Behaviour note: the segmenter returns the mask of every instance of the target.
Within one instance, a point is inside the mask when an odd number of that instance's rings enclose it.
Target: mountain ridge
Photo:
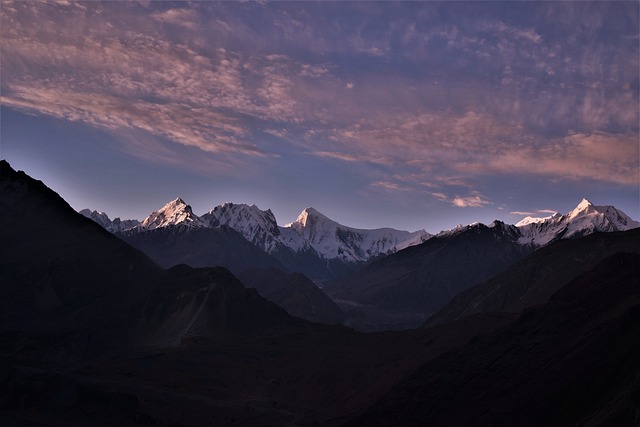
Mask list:
[[[546,245],[556,240],[561,239],[580,237],[596,232],[608,232],[623,231],[640,227],[640,222],[631,219],[628,215],[612,206],[605,205],[601,206],[593,205],[588,199],[584,198],[571,212],[564,215],[556,214],[542,221],[531,221],[518,227],[521,234],[520,242],[538,247]]]
[[[152,213],[142,221],[115,219],[111,221],[106,213],[84,209],[79,212],[113,232],[142,232],[150,229],[180,225],[187,225],[191,227],[214,227],[225,225],[239,232],[249,241],[269,253],[276,252],[285,246],[293,251],[314,250],[324,259],[341,259],[347,262],[364,262],[381,255],[392,253],[423,242],[432,237],[451,235],[479,224],[462,225],[434,234],[421,230],[410,232],[387,227],[372,229],[360,229],[343,225],[329,218],[313,207],[305,208],[293,222],[280,226],[271,210],[261,210],[255,205],[227,202],[217,206],[200,216],[194,214],[190,206],[179,197]],[[610,205],[594,205],[586,197],[575,208],[566,214],[556,213],[546,217],[525,217],[514,225],[520,231],[520,243],[540,247],[558,239],[578,237],[598,231],[621,231],[640,227],[640,222],[634,220],[622,211]],[[326,238],[340,235],[337,242],[328,242]],[[498,219],[486,226],[491,227],[496,223],[505,223]]]
[[[385,255],[425,241],[432,235],[423,230],[411,232],[389,228],[371,229],[358,229],[341,225],[312,208],[307,208],[299,215],[298,220],[284,226],[279,226],[271,210],[264,211],[254,205],[227,203],[217,206],[201,216],[195,215],[189,205],[178,197],[152,213],[133,228],[115,231],[127,237],[159,229],[172,228],[184,230],[229,227],[243,236],[246,240],[277,259],[289,270],[300,271],[318,281],[323,281],[342,272],[349,272],[359,265],[381,255]],[[102,217],[92,218],[100,224]]]
[[[493,312],[501,312],[520,313],[529,307],[544,303],[565,283],[601,261],[605,258],[618,252],[636,253],[640,255],[640,229],[633,229],[625,231],[593,233],[579,239],[561,239],[535,251],[528,257],[514,264],[486,281],[459,293],[436,313],[427,320],[426,326],[450,322],[473,314]]]
[[[132,228],[140,224],[139,220],[131,219],[122,220],[118,217],[111,220],[106,213],[95,210],[83,209],[79,213],[97,223],[111,233],[119,233]]]

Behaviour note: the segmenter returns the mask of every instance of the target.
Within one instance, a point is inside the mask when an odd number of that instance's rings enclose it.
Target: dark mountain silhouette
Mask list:
[[[75,212],[62,198],[39,181],[34,180],[22,172],[15,172],[4,159],[0,164],[0,268],[2,276],[0,283],[0,326],[7,327],[28,328],[41,322],[39,316],[51,313],[62,317],[76,312],[91,302],[127,291],[140,282],[153,278],[162,272],[160,268],[139,251],[126,244],[89,219]]]
[[[0,233],[3,243],[0,247],[0,331],[5,332],[6,347],[21,348],[36,360],[57,360],[63,364],[74,364],[108,349],[112,352],[124,351],[155,340],[159,336],[179,342],[182,337],[191,335],[200,326],[198,335],[217,336],[226,331],[232,331],[253,319],[255,328],[262,329],[272,324],[266,318],[272,319],[275,326],[284,321],[293,321],[285,312],[259,297],[255,291],[247,289],[225,269],[192,269],[184,266],[164,271],[143,254],[76,212],[61,198],[42,183],[12,169],[5,160],[0,165]],[[210,323],[211,316],[217,316],[218,322],[214,328]]]
[[[627,231],[610,233],[597,233],[578,239],[561,240],[538,250],[524,260],[518,262],[486,282],[465,291],[456,296],[441,310],[427,321],[428,326],[448,322],[474,313],[489,312],[508,312],[519,313],[528,307],[544,303],[565,284],[579,274],[589,269],[610,255],[620,252],[631,252],[640,253],[640,228]]]
[[[519,234],[515,227],[497,221],[491,226],[478,224],[456,233],[436,236],[419,245],[413,246],[373,262],[355,274],[327,285],[322,289],[341,305],[350,317],[348,324],[360,329],[378,329],[383,328],[398,329],[420,326],[429,315],[433,314],[459,293],[486,280],[532,252],[532,248],[518,243]]]
[[[166,268],[180,264],[186,264],[192,267],[214,267],[221,266],[231,270],[234,274],[238,274],[248,269],[263,268],[269,268],[286,269],[279,261],[248,241],[238,232],[228,227],[208,228],[190,228],[180,225],[176,225],[141,232],[117,234],[121,238],[134,247],[142,251],[161,266]]]
[[[517,321],[493,335],[476,339],[459,351],[448,353],[425,365],[401,383],[350,426],[507,426],[563,426],[572,425],[595,426],[636,426],[640,421],[640,364],[640,254],[614,254],[600,262],[596,267],[578,276],[554,295],[549,302],[526,311]]]
[[[319,288],[312,281],[302,274],[298,273],[286,273],[276,269],[256,269],[243,272],[239,278],[245,286],[255,288],[261,296],[285,309],[290,315],[321,323],[334,324],[339,324],[344,320],[344,315],[338,306]]]
[[[610,258],[561,289],[547,304],[527,310],[519,319],[514,313],[478,313],[449,323],[407,331],[364,334],[339,326],[322,325],[295,318],[242,284],[225,268],[192,268],[181,264],[164,271],[147,257],[75,212],[48,187],[0,163],[0,290],[0,425],[15,426],[179,426],[281,426],[339,426],[355,419],[354,424],[433,425],[632,425],[637,422],[639,317],[638,254],[622,254]]]
[[[332,300],[327,296],[311,281],[300,273],[289,273],[286,267],[275,258],[247,240],[238,232],[226,226],[221,226],[214,228],[191,228],[179,225],[145,231],[116,234],[121,238],[146,254],[161,266],[166,268],[179,264],[184,264],[194,267],[209,267],[224,266],[238,276],[247,287],[256,288],[263,297],[285,309],[292,315],[312,321],[333,324],[340,324],[345,316]],[[303,253],[296,253],[298,257],[303,257]]]
[[[489,315],[444,326],[395,334],[360,334],[345,328],[320,325],[290,317],[285,311],[263,299],[252,289],[245,289],[228,270],[220,268],[192,268],[182,264],[163,271],[141,253],[72,210],[59,196],[49,189],[3,162],[0,177],[1,199],[0,231],[3,241],[0,275],[2,287],[2,322],[0,326],[0,424],[5,425],[65,426],[70,425],[231,425],[340,424],[368,406],[418,366],[445,351],[461,346],[475,335],[493,330],[509,322],[510,316]]]

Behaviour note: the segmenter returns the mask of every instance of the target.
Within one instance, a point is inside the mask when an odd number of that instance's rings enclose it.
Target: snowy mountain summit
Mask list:
[[[319,257],[326,259],[336,259],[347,262],[361,262],[378,255],[396,251],[426,240],[430,235],[423,230],[413,233],[391,229],[363,230],[346,227],[330,219],[313,208],[306,208],[293,223],[287,224],[283,227],[279,226],[271,210],[264,211],[253,205],[226,203],[216,207],[202,216],[202,220],[210,227],[225,225],[241,233],[246,239],[260,247],[268,253],[274,254],[286,250],[301,253],[315,252]]]
[[[272,253],[281,244],[279,239],[280,233],[275,217],[270,209],[262,211],[255,205],[250,206],[245,204],[224,203],[204,214],[201,218],[209,227],[227,226],[239,232],[250,242],[260,247],[268,253]]]
[[[556,240],[580,237],[597,232],[608,232],[623,231],[640,227],[640,222],[635,221],[621,211],[612,206],[598,206],[594,205],[584,197],[576,208],[564,215],[557,214],[543,219],[526,218],[517,224],[522,237],[518,240],[524,244],[530,244],[536,246],[542,246]]]
[[[336,260],[349,263],[366,261],[373,257],[394,252],[427,240],[431,235],[423,230],[411,232],[385,228],[370,230],[357,229],[344,226],[328,218],[313,208],[304,209],[295,221],[282,227],[278,225],[275,217],[271,210],[262,211],[255,205],[227,203],[217,206],[200,217],[194,214],[190,206],[178,197],[150,215],[135,227],[125,231],[129,233],[138,233],[166,227],[183,226],[190,228],[214,228],[226,226],[242,234],[245,239],[269,253],[276,255],[285,252],[309,255],[311,253],[324,260]],[[104,226],[100,216],[92,219]]]
[[[288,259],[294,264],[302,261],[302,257],[312,256],[319,260],[336,261],[349,264],[367,261],[376,256],[392,253],[423,242],[433,236],[424,230],[411,232],[385,228],[368,230],[348,227],[330,219],[312,207],[304,209],[294,222],[279,227],[271,210],[264,211],[253,205],[227,203],[217,206],[200,217],[194,214],[190,206],[178,197],[150,215],[137,225],[135,220],[110,220],[106,214],[86,209],[80,212],[95,221],[111,232],[137,233],[167,227],[207,228],[228,227],[240,233],[245,239],[281,260]],[[541,218],[527,217],[514,226],[496,222],[487,227],[503,228],[522,244],[540,247],[559,239],[579,237],[596,232],[622,231],[640,227],[640,223],[633,220],[623,212],[612,206],[596,206],[584,198],[574,210],[564,215],[557,214]],[[473,225],[461,226],[439,233],[440,238],[451,236],[474,229]]]
[[[350,262],[358,262],[365,261],[375,256],[397,251],[413,245],[421,243],[432,236],[424,230],[414,232],[402,231],[389,228],[384,228],[369,230],[346,227],[330,219],[312,207],[304,209],[295,222],[285,225],[285,229],[294,230],[301,237],[301,241],[306,243],[325,258],[330,259],[338,258]],[[288,246],[297,249],[294,241],[288,241]]]
[[[130,231],[137,232],[147,231],[159,228],[163,228],[173,226],[185,226],[189,228],[199,228],[206,227],[205,223],[196,215],[192,211],[191,206],[187,205],[182,199],[178,197],[161,208],[160,210],[153,212],[137,226]]]

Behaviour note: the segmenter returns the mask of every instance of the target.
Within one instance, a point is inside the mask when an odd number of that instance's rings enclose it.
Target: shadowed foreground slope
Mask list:
[[[486,312],[507,312],[520,313],[526,308],[547,302],[550,297],[569,281],[615,253],[624,252],[640,253],[640,228],[626,231],[606,233],[596,233],[579,239],[561,240],[538,250],[528,257],[514,264],[503,272],[498,274],[484,283],[462,292],[455,297],[444,307],[427,321],[426,325],[434,325],[462,318],[471,314]]]
[[[461,350],[446,354],[423,366],[384,397],[365,415],[348,426],[512,426],[562,426],[573,425],[596,426],[637,426],[640,422],[640,293],[640,255],[625,253],[611,256],[591,270],[580,275],[554,295],[548,303],[529,309],[515,322],[495,334],[474,340]]]
[[[488,279],[531,253],[533,249],[518,243],[518,234],[516,228],[497,221],[491,226],[477,224],[453,234],[434,237],[419,245],[413,246],[375,261],[352,275],[326,285],[323,290],[338,303],[348,316],[346,324],[360,330],[401,329],[419,327],[431,315],[435,313],[459,293]]]
[[[305,425],[310,424],[337,425],[358,414],[421,364],[468,341],[473,336],[496,329],[510,320],[509,316],[482,316],[479,320],[396,334],[360,334],[345,328],[317,325],[296,319],[243,286],[226,269],[210,268],[195,269],[182,265],[163,271],[139,252],[74,211],[53,191],[2,161],[0,173],[0,234],[3,238],[0,266],[2,307],[0,329],[0,424],[21,426],[116,425]]]
[[[195,269],[182,265],[163,271],[140,253],[75,212],[51,190],[2,162],[0,168],[0,235],[7,244],[0,253],[0,424],[4,426],[209,426],[339,426],[362,415],[358,424],[430,425],[490,425],[546,425],[579,419],[614,421],[623,426],[631,420],[637,395],[638,325],[638,255],[623,255],[560,291],[549,303],[531,310],[510,326],[516,315],[482,313],[450,323],[410,331],[363,334],[342,327],[313,324],[293,317],[240,283],[226,268]],[[501,332],[487,338],[471,339],[503,328]],[[44,212],[48,221],[37,221]]]

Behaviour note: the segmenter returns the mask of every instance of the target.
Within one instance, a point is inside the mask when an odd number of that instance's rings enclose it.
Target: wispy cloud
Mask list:
[[[510,214],[515,215],[520,215],[525,216],[523,215],[529,216],[533,215],[546,214],[552,214],[552,215],[557,213],[557,211],[546,209],[538,209],[540,210],[530,211],[511,211]]]
[[[199,120],[195,120],[192,109],[186,110],[177,105],[160,105],[143,102],[130,102],[117,97],[92,93],[81,93],[68,91],[58,88],[52,89],[12,86],[14,96],[3,96],[3,104],[19,109],[36,110],[42,113],[72,121],[80,121],[109,129],[129,128],[146,131],[152,134],[165,137],[181,144],[196,147],[202,150],[214,153],[221,152],[234,152],[249,155],[266,156],[257,146],[245,142],[237,138],[245,131],[231,118],[212,111],[202,111]]]
[[[160,22],[173,24],[185,27],[192,30],[197,28],[197,15],[194,10],[182,9],[169,9],[162,12],[155,12],[151,14],[152,18]]]
[[[380,188],[391,191],[410,191],[413,189],[411,188],[402,186],[397,183],[386,181],[376,181],[371,183],[371,186]]]
[[[551,37],[533,16],[511,19],[508,13],[486,13],[487,6],[471,5],[479,15],[467,20],[448,15],[446,5],[437,14],[429,5],[377,4],[364,8],[360,4],[154,3],[56,3],[7,2],[2,11],[3,105],[111,130],[141,132],[217,155],[261,158],[290,152],[305,153],[319,162],[337,161],[370,166],[371,187],[382,189],[410,189],[460,207],[483,206],[489,200],[478,193],[480,180],[489,175],[532,175],[557,180],[592,180],[629,186],[638,184],[638,43],[612,35],[605,39],[596,31],[608,22],[592,17],[591,5],[562,5],[570,25],[554,27],[563,37]],[[580,46],[578,35],[588,33],[595,42]],[[558,19],[545,13],[550,6],[535,5],[546,19]],[[614,6],[596,5],[599,16]],[[411,10],[388,18],[389,10]],[[340,8],[357,13],[357,21]]]
[[[483,207],[481,206],[492,204],[492,203],[479,193],[467,196],[457,196],[453,198],[452,203],[453,206],[461,208],[478,207]]]
[[[111,129],[122,127],[143,130],[181,144],[192,146],[211,152],[231,152],[252,156],[269,155],[252,141],[251,128],[257,121],[296,121],[296,102],[290,93],[293,83],[289,76],[300,69],[312,74],[323,74],[322,70],[293,62],[273,64],[271,60],[260,55],[247,57],[220,48],[205,52],[171,40],[139,16],[132,14],[126,27],[116,28],[99,15],[79,12],[71,14],[79,21],[64,25],[61,21],[68,15],[50,5],[23,4],[16,17],[4,15],[3,48],[3,103],[9,106]],[[196,17],[194,10],[170,9],[152,14],[154,20],[193,28]],[[36,17],[41,21],[42,31],[32,31],[28,26],[28,18]]]
[[[507,174],[527,174],[540,175],[570,180],[591,180],[616,183],[626,185],[637,185],[640,180],[639,140],[638,135],[627,135],[600,133],[591,134],[572,134],[560,139],[554,140],[545,145],[518,147],[489,159],[486,164],[480,165],[468,163],[467,168],[476,172],[497,172]]]

